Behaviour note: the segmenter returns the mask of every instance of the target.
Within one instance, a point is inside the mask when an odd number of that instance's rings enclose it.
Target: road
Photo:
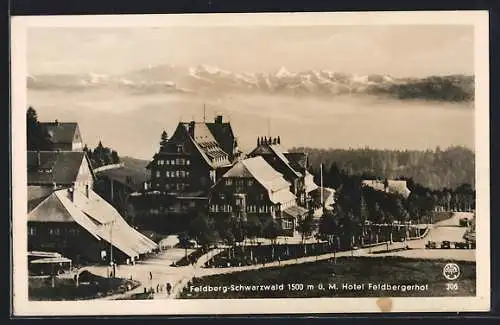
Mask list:
[[[475,261],[475,250],[469,249],[426,249],[425,246],[428,241],[435,241],[439,247],[441,241],[460,242],[464,241],[463,237],[467,229],[466,227],[459,227],[459,219],[465,217],[472,218],[472,213],[466,212],[455,212],[452,217],[432,225],[427,235],[421,239],[409,241],[406,243],[412,250],[376,254],[371,254],[378,256],[399,256],[411,258],[438,259],[458,260],[467,261]],[[400,243],[395,243],[396,247],[403,244]]]
[[[221,250],[213,250],[202,256],[194,266],[174,267],[170,266],[174,260],[182,258],[184,251],[180,252],[172,249],[162,252],[155,257],[138,263],[134,265],[123,265],[118,267],[116,275],[119,277],[132,278],[141,282],[141,286],[120,297],[129,296],[135,293],[143,292],[145,287],[156,289],[158,284],[162,288],[168,281],[174,288],[169,296],[164,289],[155,294],[155,299],[167,299],[175,298],[193,277],[201,277],[218,274],[224,274],[270,267],[276,267],[326,260],[336,257],[359,256],[369,257],[392,256],[400,256],[409,258],[442,259],[465,261],[475,261],[475,250],[467,249],[426,249],[425,245],[427,241],[431,240],[439,243],[444,240],[452,241],[463,241],[462,237],[466,230],[466,227],[458,227],[459,219],[465,216],[471,217],[470,213],[459,213],[455,213],[451,218],[432,225],[425,238],[413,240],[406,243],[394,243],[388,246],[382,243],[378,246],[361,249],[301,258],[257,265],[225,268],[203,268],[203,264]],[[106,277],[106,267],[91,267],[87,270]],[[402,247],[407,244],[412,250],[382,252],[389,248],[389,250]],[[109,296],[101,299],[115,299],[119,296]],[[151,271],[152,279],[148,276]]]

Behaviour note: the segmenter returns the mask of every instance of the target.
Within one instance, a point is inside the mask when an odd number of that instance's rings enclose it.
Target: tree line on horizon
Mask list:
[[[307,152],[309,165],[314,175],[319,175],[320,164],[323,164],[323,173],[325,186],[335,188],[339,187],[341,171],[349,175],[356,175],[366,179],[411,179],[416,183],[433,190],[445,188],[453,189],[467,183],[475,188],[475,153],[470,149],[460,146],[454,146],[443,150],[439,146],[434,150],[384,150],[367,148],[357,149],[322,149],[302,147],[292,148],[290,152]],[[318,176],[315,181],[319,182]]]

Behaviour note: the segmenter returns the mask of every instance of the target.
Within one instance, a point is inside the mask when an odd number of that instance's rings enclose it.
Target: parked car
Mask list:
[[[451,244],[450,241],[442,241],[440,248],[443,249],[449,249],[451,248]]]
[[[469,225],[470,222],[468,218],[461,218],[459,221],[459,226],[464,227],[470,226]]]
[[[454,245],[456,249],[467,249],[469,248],[469,244],[466,242],[455,242]]]
[[[428,241],[425,246],[426,248],[431,249],[436,249],[437,247],[437,246],[436,242],[432,241]]]

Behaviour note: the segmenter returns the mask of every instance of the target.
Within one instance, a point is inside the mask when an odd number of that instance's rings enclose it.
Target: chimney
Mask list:
[[[188,129],[189,135],[194,138],[194,137],[195,121],[191,121],[189,124]]]
[[[280,136],[278,136],[277,139],[277,144],[280,144]]]
[[[260,139],[258,136],[257,141],[257,146],[260,146]]]
[[[88,199],[89,197],[89,186],[87,183],[85,186],[85,194]]]
[[[56,118],[55,123],[55,125],[58,126],[59,124],[59,122]]]
[[[273,138],[273,145],[276,145],[277,143],[277,138]]]
[[[215,123],[220,124],[222,124],[223,120],[223,116],[221,115],[217,115],[215,118]]]
[[[271,137],[268,137],[267,145],[268,143],[269,145],[273,142],[272,141]]]

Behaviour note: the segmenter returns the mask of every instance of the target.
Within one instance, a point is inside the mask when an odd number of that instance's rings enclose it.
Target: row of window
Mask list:
[[[165,176],[168,178],[187,178],[190,176],[190,172],[189,171],[177,170],[175,171],[167,171],[165,172]],[[160,171],[156,171],[156,178],[160,178],[161,177],[161,173]]]
[[[254,184],[254,180],[253,179],[250,179],[246,180],[235,180],[234,182],[236,185],[237,186],[245,186],[245,183],[247,186],[251,186]],[[227,180],[226,178],[226,184],[227,186],[231,186],[233,184],[233,179],[228,178]]]
[[[67,234],[71,236],[78,236],[80,233],[80,229],[76,228],[65,228],[53,227],[48,229],[48,231],[49,235],[54,236],[60,236],[65,230]],[[38,232],[37,228],[32,226],[28,227],[28,235],[31,236],[36,236]]]
[[[166,160],[160,159],[157,161],[157,165],[159,166],[168,165],[190,165],[190,161],[189,159],[181,158],[176,158],[178,159],[174,159]]]
[[[221,200],[225,200],[226,198],[225,194],[220,192],[219,197]],[[237,205],[242,205],[243,201],[241,198],[237,198]],[[258,197],[258,199],[263,200],[265,199],[265,195],[261,193]]]
[[[253,205],[248,205],[246,208],[246,212],[251,213],[265,213],[272,212],[274,207],[265,205],[261,206]],[[225,204],[217,205],[219,204],[212,204],[210,207],[210,212],[233,212],[233,209],[231,205]]]

